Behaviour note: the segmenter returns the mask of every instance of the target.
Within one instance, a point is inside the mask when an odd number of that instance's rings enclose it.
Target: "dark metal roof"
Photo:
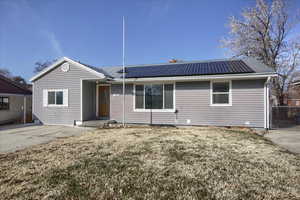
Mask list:
[[[1,75],[0,76],[0,93],[13,94],[30,95],[33,93],[28,89],[13,81]]]
[[[200,62],[198,63],[179,63],[173,64],[155,65],[151,66],[131,67],[127,67],[125,73],[126,71],[126,78],[132,78],[155,77],[179,76],[205,75],[229,74],[246,73],[252,73],[256,72],[241,60],[228,60],[226,61]],[[122,73],[121,69],[118,73]]]

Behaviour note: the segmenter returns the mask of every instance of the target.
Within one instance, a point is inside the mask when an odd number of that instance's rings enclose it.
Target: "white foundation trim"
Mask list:
[[[75,121],[75,125],[78,126],[78,125],[82,125],[84,123],[81,121]]]

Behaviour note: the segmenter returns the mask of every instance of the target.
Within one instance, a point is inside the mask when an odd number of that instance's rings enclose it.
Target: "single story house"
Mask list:
[[[32,117],[32,92],[28,89],[21,85],[1,75],[0,76],[0,124],[13,123],[21,123],[19,122],[25,123],[31,121]]]
[[[125,123],[184,125],[242,126],[269,128],[269,92],[268,81],[277,75],[272,69],[252,58],[238,59],[229,59],[205,61],[169,63],[163,64],[126,66],[125,75],[125,93],[123,97],[123,73],[122,66],[96,68],[65,57],[59,60],[38,74],[31,78],[33,85],[33,112],[34,118],[45,124],[80,125],[85,121],[97,119],[110,119],[121,123],[123,119],[123,99],[125,103]]]

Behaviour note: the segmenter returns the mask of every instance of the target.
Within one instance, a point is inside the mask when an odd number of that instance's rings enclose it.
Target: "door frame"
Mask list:
[[[106,84],[102,83],[104,84],[96,84],[96,117],[99,118],[100,118],[99,107],[99,102],[100,104],[99,99],[99,87],[102,86],[108,86],[109,88],[109,97],[111,93],[111,86],[110,84]],[[109,115],[108,119],[110,116],[110,99],[109,101],[109,106],[108,104],[109,108]]]

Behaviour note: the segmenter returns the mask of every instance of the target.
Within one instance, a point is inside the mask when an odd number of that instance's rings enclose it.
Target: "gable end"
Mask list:
[[[101,79],[107,78],[106,77],[104,74],[97,71],[96,70],[89,67],[73,60],[66,57],[63,57],[39,73],[31,78],[30,81],[33,82],[50,72],[61,65],[62,64],[66,62],[67,62],[87,71],[95,75]]]

